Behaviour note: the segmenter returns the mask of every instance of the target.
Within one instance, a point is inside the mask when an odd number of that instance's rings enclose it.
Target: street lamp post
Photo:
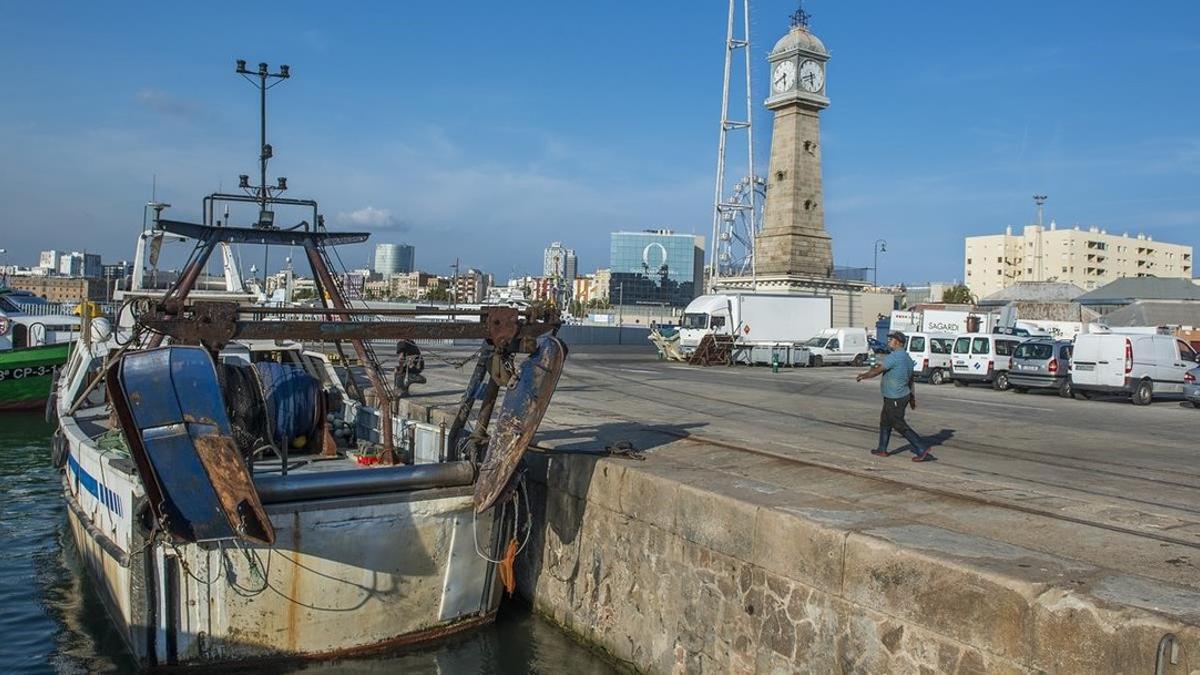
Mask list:
[[[882,252],[886,253],[886,248],[887,242],[882,239],[877,239],[874,243],[874,261],[873,272],[874,280],[873,285],[878,289],[878,255]]]

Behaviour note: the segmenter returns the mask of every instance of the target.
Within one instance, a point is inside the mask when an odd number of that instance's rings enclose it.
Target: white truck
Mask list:
[[[755,362],[770,362],[772,349],[778,347],[797,347],[811,337],[832,326],[832,299],[827,296],[807,296],[779,294],[742,293],[721,293],[699,296],[685,308],[679,331],[681,348],[687,354],[693,352],[706,334],[736,336],[738,346],[747,357]]]
[[[867,342],[866,330],[862,328],[827,328],[802,344],[810,352],[810,365],[816,367],[831,364],[849,364],[860,367],[866,361],[870,352]]]

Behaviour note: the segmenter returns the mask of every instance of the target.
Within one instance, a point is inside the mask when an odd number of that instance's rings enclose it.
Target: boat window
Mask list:
[[[949,354],[951,351],[953,341],[948,338],[930,338],[930,352],[936,354]]]
[[[13,349],[21,349],[29,346],[29,327],[21,323],[16,323],[12,329],[11,337]]]
[[[21,311],[17,304],[6,298],[0,296],[0,310],[1,310],[7,313],[20,313]]]
[[[1015,358],[1044,360],[1050,359],[1053,354],[1053,348],[1051,344],[1028,342],[1018,346],[1014,354]],[[998,354],[999,352],[999,343],[998,345]]]
[[[961,337],[956,339],[953,349],[953,353],[958,354],[969,354],[970,338],[966,337]]]
[[[926,340],[924,336],[911,336],[909,339],[908,351],[913,352],[924,352]]]
[[[972,340],[971,350],[971,354],[976,355],[989,353],[990,349],[989,339],[985,337],[977,337]]]
[[[682,318],[681,324],[681,328],[690,329],[703,329],[707,327],[707,323],[708,315],[701,313],[685,313]]]

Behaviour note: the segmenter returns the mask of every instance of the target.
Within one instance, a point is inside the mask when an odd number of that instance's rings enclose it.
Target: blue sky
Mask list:
[[[198,218],[202,195],[255,170],[257,102],[252,88],[232,74],[234,59],[291,64],[295,78],[272,91],[272,176],[287,175],[294,195],[318,198],[331,224],[372,229],[375,241],[412,242],[421,268],[446,274],[454,258],[497,274],[539,273],[542,247],[554,239],[578,249],[581,273],[606,265],[609,231],[655,227],[710,233],[726,7],[721,0],[667,2],[364,3],[245,3],[209,8],[209,3],[19,3],[8,8],[0,29],[0,151],[1,246],[9,251],[0,262],[32,264],[42,248],[88,249],[111,259],[129,258],[154,175],[176,218]],[[1200,36],[1200,3],[1157,1],[1152,8],[1106,2],[909,3],[808,2],[814,29],[832,51],[823,126],[826,216],[837,264],[870,266],[873,240],[890,241],[879,265],[881,282],[961,278],[964,235],[997,232],[1033,219],[1032,193],[1048,193],[1047,218],[1200,246]],[[759,171],[766,171],[770,117],[760,103],[766,96],[766,51],[787,30],[792,1],[760,0],[751,7]],[[352,266],[367,260],[365,248],[342,254]]]

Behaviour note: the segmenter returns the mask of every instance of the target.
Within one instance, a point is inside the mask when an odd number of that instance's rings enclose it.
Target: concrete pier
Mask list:
[[[1082,401],[949,387],[919,387],[920,407],[909,421],[935,444],[941,462],[913,465],[906,456],[871,458],[878,392],[875,385],[853,383],[852,370],[695,369],[656,361],[645,352],[574,352],[528,463],[530,492],[537,527],[517,566],[520,590],[542,612],[640,670],[651,672],[1154,673],[1160,640],[1175,635],[1176,663],[1165,660],[1165,673],[1200,673],[1200,485],[1191,438],[1200,414],[1167,402],[1142,409],[1117,401]],[[467,373],[434,366],[424,394],[409,400],[410,415],[437,419],[453,406],[451,391]],[[647,452],[644,460],[559,453],[596,450],[625,439]]]

